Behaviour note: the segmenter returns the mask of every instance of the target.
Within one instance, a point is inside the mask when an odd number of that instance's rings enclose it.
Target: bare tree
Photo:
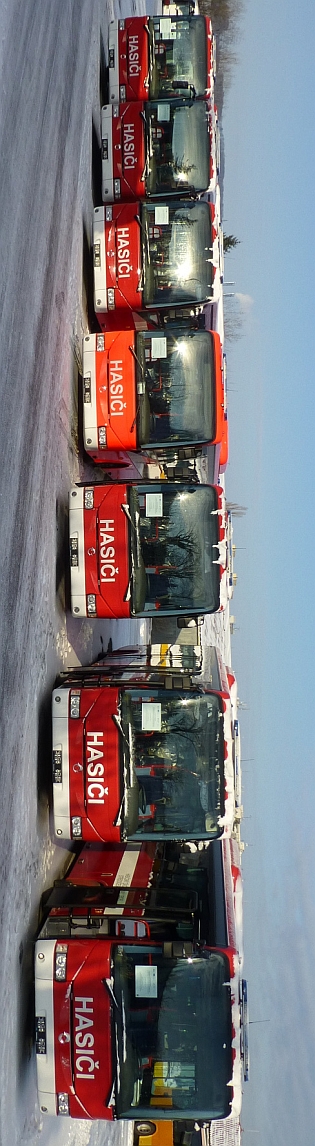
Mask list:
[[[228,341],[233,341],[239,339],[244,334],[244,315],[237,298],[235,294],[224,294],[224,325],[225,339]]]

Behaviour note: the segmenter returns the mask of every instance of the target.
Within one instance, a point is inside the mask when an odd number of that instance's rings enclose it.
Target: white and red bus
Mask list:
[[[206,202],[175,199],[170,199],[161,203],[137,201],[94,208],[93,239],[94,286],[94,307],[101,329],[108,329],[108,313],[120,308],[126,311],[140,311],[154,308],[187,307],[198,308],[215,297],[219,282],[218,268],[214,265],[213,244],[216,239],[216,230],[213,226],[213,205]]]
[[[161,645],[131,651],[123,650],[90,667],[66,673],[54,691],[52,699],[54,828],[58,838],[67,841],[74,839],[111,842],[134,839],[213,839],[232,833],[235,820],[234,739],[234,721],[227,674],[218,651],[214,647],[174,646],[168,647]]]
[[[101,122],[102,169],[102,198],[104,203],[135,199],[163,198],[173,195],[195,198],[207,191],[214,191],[217,178],[217,152],[214,114],[206,100],[176,99],[169,101],[132,101],[125,103],[105,105],[102,109]]]
[[[85,335],[83,342],[83,437],[85,449],[97,464],[109,464],[113,451],[140,451],[147,461],[181,457],[192,458],[200,454],[203,446],[213,446],[218,453],[218,470],[224,470],[227,464],[228,442],[225,371],[221,342],[217,333],[195,328],[186,321],[180,325],[171,323],[162,330],[131,331],[121,330]]]
[[[208,485],[192,485],[183,482],[141,481],[76,486],[71,489],[69,501],[70,566],[71,574],[71,605],[74,616],[105,617],[155,616],[188,614],[193,616],[218,611],[227,604],[227,560],[225,499],[222,488]]]
[[[114,860],[114,849],[91,852],[85,874],[85,849],[65,880],[58,883],[46,905],[46,918],[35,947],[36,1055],[40,1109],[44,1113],[84,1118],[138,1120],[138,1125],[152,1120],[187,1119],[207,1121],[240,1114],[244,1036],[242,1000],[247,988],[240,976],[240,962],[233,920],[233,884],[228,853],[224,856],[224,844],[213,845],[205,854],[205,868],[193,869],[193,857],[163,853],[153,858],[146,888],[138,850],[120,849]],[[187,884],[182,885],[181,863],[188,860]]]
[[[167,99],[185,94],[198,98],[213,95],[214,77],[214,43],[210,18],[199,16],[187,16],[135,16],[112,21],[109,25],[108,48],[109,76],[109,101],[118,103],[132,100]]]

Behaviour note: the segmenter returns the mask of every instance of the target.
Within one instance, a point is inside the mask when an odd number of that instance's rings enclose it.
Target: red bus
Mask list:
[[[236,815],[234,769],[234,716],[227,673],[217,650],[213,647],[167,646],[160,645],[131,651],[121,650],[88,668],[71,670],[64,674],[52,696],[54,826],[57,837],[65,841],[76,839],[107,842],[134,839],[212,839],[232,833]]]
[[[217,290],[218,269],[213,262],[213,208],[208,202],[174,199],[161,202],[137,201],[94,208],[93,243],[94,275],[94,307],[101,328],[108,329],[107,313],[119,308],[131,312],[156,308],[184,307],[201,308],[203,303],[212,300]]]
[[[205,868],[194,869],[193,856],[163,852],[152,857],[147,889],[144,877],[136,887],[138,861],[132,863],[126,880],[126,848],[113,863],[113,850],[91,851],[84,875],[86,848],[66,878],[55,887],[45,909],[47,915],[35,947],[36,1053],[40,1109],[43,1113],[85,1118],[147,1120],[191,1119],[208,1120],[240,1114],[244,1033],[242,1001],[247,989],[240,975],[239,951],[228,918],[233,919],[233,879],[231,875],[231,857],[223,855],[223,844],[212,845],[204,855]],[[181,863],[188,882],[182,887]]]
[[[143,481],[76,486],[70,492],[69,518],[72,613],[76,616],[105,617],[155,616],[157,611],[162,615],[188,614],[193,616],[218,611],[227,604],[227,557],[225,500],[222,488],[205,485],[191,485],[183,482]]]
[[[214,45],[210,19],[202,16],[187,16],[130,17],[112,21],[109,25],[108,50],[109,56],[109,102],[124,102],[132,100],[169,99],[186,93],[198,98],[213,94],[213,59]]]
[[[147,461],[174,458],[174,465],[179,457],[192,458],[199,455],[204,445],[217,447],[220,469],[224,469],[227,461],[227,421],[225,371],[220,338],[217,333],[195,328],[186,321],[180,325],[171,323],[161,330],[132,331],[120,330],[86,335],[83,341],[83,437],[85,449],[96,463],[106,464],[111,451],[141,451]]]
[[[214,120],[209,104],[204,100],[175,99],[170,101],[136,101],[125,103],[105,105],[102,109],[101,121],[102,153],[102,198],[104,203],[124,200],[158,198],[173,195],[196,198],[201,193],[214,190],[217,176],[216,163],[216,139],[214,129]]]

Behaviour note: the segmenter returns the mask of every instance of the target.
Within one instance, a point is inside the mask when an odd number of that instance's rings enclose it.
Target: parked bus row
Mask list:
[[[45,1113],[82,1118],[125,1119],[135,1122],[137,1136],[155,1135],[158,1121],[175,1123],[183,1146],[186,1126],[240,1117],[243,1082],[248,1078],[247,987],[243,974],[240,747],[236,680],[213,647],[169,643],[112,652],[88,668],[69,669],[56,683],[52,699],[52,775],[54,828],[58,841],[82,848],[45,899],[35,954],[36,1051],[40,1109]],[[166,4],[162,17],[132,17],[110,24],[108,47],[109,93],[101,118],[102,205],[95,208],[93,230],[94,304],[99,331],[85,335],[83,346],[83,441],[88,455],[103,471],[136,457],[140,480],[104,480],[76,485],[70,492],[69,521],[72,613],[78,617],[193,617],[224,609],[231,594],[231,528],[220,477],[228,461],[228,429],[222,332],[208,319],[222,308],[223,262],[218,190],[219,134],[214,98],[215,44],[209,19],[200,16],[194,0]],[[204,482],[201,466],[206,457],[212,480]]]

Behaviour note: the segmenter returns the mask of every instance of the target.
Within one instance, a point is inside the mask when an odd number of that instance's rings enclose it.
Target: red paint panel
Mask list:
[[[104,351],[95,350],[97,419],[97,427],[105,425],[107,433],[107,445],[109,450],[136,450],[136,382],[135,361],[129,348],[134,349],[135,340],[133,333],[124,330],[116,333],[107,332],[105,336],[105,346]],[[106,460],[106,451],[100,450],[98,454],[98,461]]]
[[[119,30],[118,36],[119,50],[119,62],[120,84],[124,84],[126,88],[126,100],[147,100],[149,93],[148,89],[149,57],[149,37],[145,27],[149,25],[148,18],[130,17],[125,20],[125,26],[123,30]]]
[[[84,510],[85,565],[86,581],[86,593],[95,593],[97,600],[97,615],[105,617],[119,617],[130,616],[130,603],[124,600],[129,582],[129,554],[128,549],[129,529],[128,520],[121,506],[127,501],[126,486],[122,483],[113,485],[94,487],[94,510]]]
[[[79,815],[82,819],[82,835],[84,839],[94,841],[120,841],[120,829],[114,825],[121,803],[118,730],[111,716],[117,712],[119,693],[118,688],[110,687],[106,689],[82,689],[80,697],[80,720],[69,719],[69,767],[70,789],[70,816]]]

